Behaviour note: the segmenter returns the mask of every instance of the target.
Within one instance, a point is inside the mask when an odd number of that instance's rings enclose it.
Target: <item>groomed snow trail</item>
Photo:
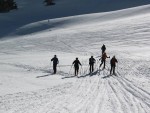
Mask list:
[[[121,74],[117,72],[117,76],[109,76],[107,70],[102,70],[100,76],[97,72],[97,74],[92,76],[88,75],[77,78],[76,79],[75,83],[66,83],[62,85],[58,86],[60,85],[54,87],[41,90],[23,93],[23,92],[19,93],[2,96],[0,98],[1,102],[0,105],[0,109],[2,113],[4,112],[17,113],[29,113],[33,112],[40,113],[91,113],[99,113],[103,112],[110,113],[149,113],[150,107],[150,93],[135,85]],[[137,66],[136,69],[138,68]],[[64,78],[67,79],[69,78]]]

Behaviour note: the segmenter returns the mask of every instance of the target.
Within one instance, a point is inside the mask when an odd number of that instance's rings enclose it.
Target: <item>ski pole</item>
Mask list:
[[[73,65],[72,64],[68,74],[70,75],[71,70]]]
[[[107,75],[109,75],[110,71],[109,67],[110,66],[106,65],[107,69]]]
[[[60,66],[58,65],[60,72],[61,72]]]
[[[80,76],[82,73],[82,65],[81,65]]]
[[[85,73],[89,74],[90,72],[90,65],[88,65],[87,70],[87,72]]]
[[[94,65],[94,71],[96,71],[97,63],[97,61]]]
[[[79,74],[83,74],[83,69],[81,64],[81,73]]]
[[[51,72],[51,66],[52,68],[51,63],[53,62],[50,62],[50,69],[49,67],[50,70],[49,71]]]
[[[51,61],[50,63],[50,68],[51,66]]]
[[[117,73],[118,71],[118,62],[117,64]]]
[[[110,70],[108,65],[106,65],[108,72]]]
[[[98,58],[96,61],[96,67],[98,71],[99,62]]]

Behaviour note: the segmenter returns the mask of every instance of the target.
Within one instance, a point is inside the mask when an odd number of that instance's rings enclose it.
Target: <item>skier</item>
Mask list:
[[[104,51],[105,53],[106,47],[103,43],[103,46],[101,47],[102,53],[103,56]]]
[[[59,61],[56,55],[54,55],[54,57],[50,60],[53,61],[53,66],[54,74],[56,74],[57,70],[57,65],[59,62]]]
[[[114,55],[110,61],[111,67],[110,74],[111,76],[112,70],[114,75],[115,75],[115,71],[116,63],[118,63],[117,59],[115,57]]]
[[[80,64],[82,66],[79,60],[78,59],[77,57],[76,60],[73,61],[72,65],[74,65],[75,72],[75,76],[78,76],[79,66]]]
[[[108,57],[105,51],[103,54],[102,54],[100,68],[101,66],[104,62],[104,66],[103,69],[105,69],[106,58],[110,58],[110,56]]]
[[[90,72],[91,74],[94,70],[94,64],[96,60],[92,57],[94,56],[91,56],[91,58],[89,58]]]

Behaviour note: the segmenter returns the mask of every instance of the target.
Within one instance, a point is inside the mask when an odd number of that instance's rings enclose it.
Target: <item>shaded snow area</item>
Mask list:
[[[6,37],[6,39],[0,40],[0,113],[149,113],[150,111],[150,5],[143,6],[105,13],[98,13],[54,19],[50,19],[27,24],[19,28]],[[106,62],[106,69],[103,70],[99,69],[100,62],[99,57],[101,54],[101,47],[104,43],[107,47],[106,52],[111,58],[114,54],[118,60],[118,63],[116,67],[116,76],[112,75],[112,76],[109,75],[110,67],[110,59],[108,58]],[[71,66],[73,61],[77,56],[82,63],[82,67],[79,71],[79,77],[74,77],[74,70]],[[59,59],[58,71],[57,74],[53,75],[52,64],[49,60],[56,54]],[[95,69],[92,74],[88,74],[89,72],[88,59],[92,54],[96,60]]]
[[[0,39],[5,37],[19,29],[21,27],[27,24],[43,20],[63,17],[72,16],[77,15],[94,13],[103,12],[113,11],[127,8],[144,5],[150,4],[150,0],[52,0],[55,4],[56,5],[49,6],[45,6],[44,0],[13,0],[17,3],[18,9],[19,10],[13,10],[8,13],[0,13]],[[43,28],[39,30],[43,30],[49,27],[50,26],[43,26]],[[29,32],[33,32],[35,30],[33,29]]]

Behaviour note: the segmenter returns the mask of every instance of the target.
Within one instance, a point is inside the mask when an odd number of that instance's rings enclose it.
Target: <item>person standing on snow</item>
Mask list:
[[[56,55],[54,55],[54,57],[50,60],[53,61],[53,66],[54,74],[56,74],[57,70],[57,65],[59,62],[59,61]]]
[[[104,66],[103,69],[105,69],[106,58],[111,58],[107,56],[106,52],[105,52],[102,54],[100,68],[101,66],[104,62]]]
[[[94,64],[96,60],[93,58],[93,57],[92,55],[90,59],[89,57],[89,63],[90,67],[89,71],[90,69],[90,73],[92,73],[94,70]]]
[[[117,59],[115,57],[114,55],[110,61],[111,68],[110,73],[111,76],[112,70],[114,75],[115,75],[115,71],[116,63],[118,63]]]
[[[102,53],[103,56],[104,51],[105,53],[106,47],[103,43],[103,46],[101,47]]]
[[[78,59],[77,57],[76,60],[73,61],[72,65],[74,65],[75,72],[75,76],[78,76],[79,69],[79,65],[81,65],[82,66],[79,60]]]

